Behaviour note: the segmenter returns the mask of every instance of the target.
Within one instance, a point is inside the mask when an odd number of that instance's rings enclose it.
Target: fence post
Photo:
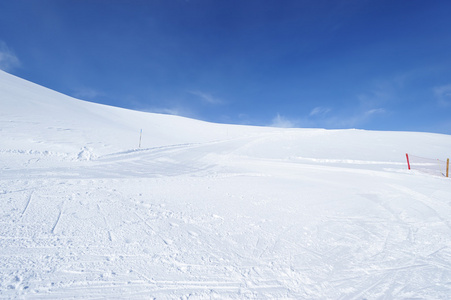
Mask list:
[[[409,157],[407,153],[406,154],[408,169],[409,170],[410,170],[410,166]]]
[[[139,147],[140,148],[141,148],[141,144],[142,134],[142,128],[140,131]]]
[[[446,169],[446,177],[449,177],[449,158],[447,158]]]

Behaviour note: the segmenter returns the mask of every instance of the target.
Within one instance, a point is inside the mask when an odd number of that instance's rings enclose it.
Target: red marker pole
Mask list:
[[[449,177],[449,158],[447,158],[446,169],[446,177]]]
[[[407,163],[409,171],[411,169],[410,166],[409,157],[407,153],[406,152]]]

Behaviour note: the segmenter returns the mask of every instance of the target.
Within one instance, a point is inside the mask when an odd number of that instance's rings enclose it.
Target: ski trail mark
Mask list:
[[[27,203],[23,211],[22,212],[21,217],[23,217],[27,210],[32,200],[34,191],[32,191],[29,196]]]
[[[110,242],[116,241],[115,240],[115,238],[112,232],[111,227],[108,222],[107,218],[103,212],[103,210],[98,202],[97,207],[97,208],[100,214],[103,218],[105,224],[105,228],[108,233],[108,238]]]
[[[65,204],[65,200],[64,200],[61,205],[60,211],[55,223],[54,224],[51,230],[52,235],[53,234],[55,233],[55,229],[59,223],[60,220],[63,213],[63,211]]]
[[[56,221],[51,231],[52,234],[54,234],[55,229],[58,224],[62,214],[62,210],[60,210],[60,212]]]

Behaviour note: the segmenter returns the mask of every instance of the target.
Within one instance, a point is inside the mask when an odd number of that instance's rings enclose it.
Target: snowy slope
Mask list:
[[[0,71],[0,298],[99,298],[156,299],[219,298],[344,298],[348,299],[405,298],[447,299],[451,293],[451,179],[406,170],[405,152],[427,157],[444,159],[451,156],[451,136],[425,133],[351,130],[285,129],[215,124],[173,116],[138,112],[85,102],[55,92]],[[142,147],[138,148],[140,128],[143,130]]]

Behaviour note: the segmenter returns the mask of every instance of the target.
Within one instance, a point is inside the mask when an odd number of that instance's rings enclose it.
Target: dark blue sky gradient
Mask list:
[[[105,1],[101,0],[79,1],[31,1],[0,1],[0,54],[0,67],[13,74],[69,95],[90,101],[139,110],[177,114],[214,122],[280,126],[427,131],[451,134],[451,1],[345,0],[295,0],[273,1],[219,0]]]

